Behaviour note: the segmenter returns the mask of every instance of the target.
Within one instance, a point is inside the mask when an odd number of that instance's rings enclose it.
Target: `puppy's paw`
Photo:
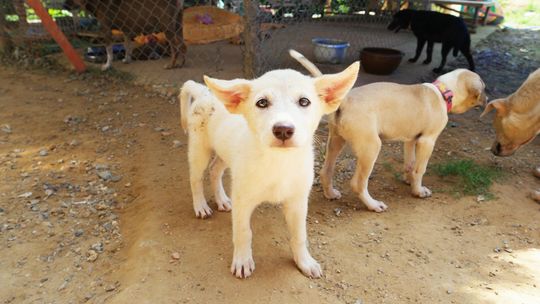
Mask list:
[[[250,276],[253,272],[255,269],[255,264],[251,255],[250,255],[246,257],[241,257],[235,256],[232,263],[231,267],[231,271],[233,275],[234,275],[238,278],[246,278]]]
[[[309,256],[297,262],[298,269],[299,268],[305,276],[312,278],[320,278],[322,275],[322,269],[318,262],[313,258]]]
[[[409,61],[407,62],[414,63],[418,60],[415,58],[411,58],[407,60]]]
[[[209,218],[212,214],[213,212],[206,202],[202,202],[204,203],[199,203],[195,205],[194,204],[194,209],[196,217],[199,218],[204,219]]]
[[[419,191],[417,191],[413,190],[413,195],[420,198],[426,198],[431,196],[432,194],[431,190],[424,186],[422,186]]]
[[[373,200],[366,204],[366,205],[369,210],[379,213],[384,211],[388,209],[387,205],[383,202],[381,201]]]
[[[329,191],[324,191],[324,195],[327,199],[332,200],[336,200],[341,198],[341,193],[337,189],[333,188]]]
[[[232,208],[231,200],[226,196],[224,198],[220,198],[216,199],[216,202],[218,206],[218,210],[224,212],[230,212]]]
[[[426,65],[432,63],[430,62],[432,61],[427,59],[423,61],[422,64]]]

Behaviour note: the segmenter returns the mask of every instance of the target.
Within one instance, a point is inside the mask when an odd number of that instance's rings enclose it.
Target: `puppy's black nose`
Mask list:
[[[275,137],[283,141],[290,139],[293,136],[294,132],[294,127],[292,126],[284,125],[280,124],[276,124],[275,126],[274,124],[272,131]]]

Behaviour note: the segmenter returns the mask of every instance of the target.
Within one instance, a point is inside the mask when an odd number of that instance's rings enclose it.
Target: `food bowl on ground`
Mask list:
[[[348,42],[340,40],[323,38],[315,38],[311,40],[314,45],[314,55],[317,62],[322,63],[328,63],[339,64],[343,62],[346,56],[347,50],[350,45]]]
[[[398,50],[387,48],[381,48],[370,47],[360,50],[360,58],[361,66],[364,71],[368,73],[380,75],[386,75],[390,74],[395,71],[400,64],[403,57],[404,53]]]

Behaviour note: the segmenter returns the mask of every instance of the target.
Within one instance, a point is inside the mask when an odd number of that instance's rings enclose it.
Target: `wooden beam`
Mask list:
[[[47,11],[43,6],[40,0],[26,0],[29,6],[34,9],[35,13],[41,20],[42,24],[44,27],[62,49],[64,53],[73,66],[76,71],[80,73],[84,72],[86,70],[86,66],[84,62],[52,18]]]

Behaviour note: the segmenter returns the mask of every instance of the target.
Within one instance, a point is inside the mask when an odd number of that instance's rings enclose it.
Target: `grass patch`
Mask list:
[[[444,163],[438,164],[433,167],[435,173],[441,177],[445,178],[450,177],[455,184],[453,188],[453,192],[463,195],[483,195],[487,198],[493,198],[493,194],[489,191],[492,184],[503,176],[501,169],[491,166],[479,164],[469,159],[459,159],[457,160],[450,160]]]

